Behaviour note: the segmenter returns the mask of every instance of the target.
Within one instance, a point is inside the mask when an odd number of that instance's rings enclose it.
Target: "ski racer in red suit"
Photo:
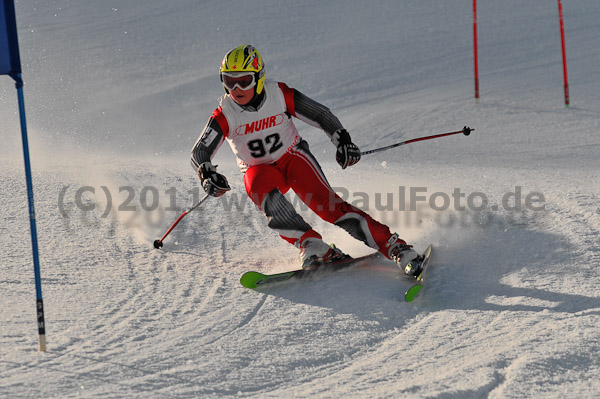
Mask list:
[[[302,268],[312,268],[324,263],[348,257],[334,246],[326,244],[321,237],[297,212],[284,195],[290,189],[321,218],[342,228],[352,236],[396,262],[406,273],[415,275],[420,267],[420,258],[411,246],[363,211],[342,200],[331,188],[319,164],[310,151],[308,143],[300,137],[292,119],[294,117],[323,130],[337,149],[336,160],[343,169],[358,162],[362,155],[338,119],[329,109],[283,83],[265,79],[264,61],[258,51],[252,45],[241,45],[229,51],[221,63],[220,76],[225,92],[192,150],[191,161],[200,178],[204,191],[218,198],[230,189],[226,178],[217,171],[211,160],[226,139],[237,158],[238,165],[243,173],[246,192],[259,209],[266,215],[269,227],[277,232],[285,240],[299,248]]]

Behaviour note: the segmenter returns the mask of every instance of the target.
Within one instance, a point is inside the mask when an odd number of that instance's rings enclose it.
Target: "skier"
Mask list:
[[[238,165],[243,173],[246,192],[259,209],[266,215],[269,227],[277,232],[285,240],[299,248],[302,268],[313,268],[325,263],[349,257],[333,245],[327,245],[322,238],[295,210],[284,194],[290,189],[321,218],[342,228],[352,236],[396,262],[408,275],[419,276],[421,257],[403,239],[363,211],[342,200],[331,188],[319,164],[309,149],[309,144],[300,137],[292,119],[294,117],[323,130],[337,149],[336,160],[343,169],[355,164],[361,159],[361,153],[335,115],[326,107],[283,83],[265,79],[265,64],[259,52],[252,45],[241,45],[227,52],[220,65],[220,77],[226,94],[219,99],[219,107],[214,110],[192,151],[191,162],[207,194],[218,197],[231,190],[227,180],[210,161],[226,139],[237,158]]]

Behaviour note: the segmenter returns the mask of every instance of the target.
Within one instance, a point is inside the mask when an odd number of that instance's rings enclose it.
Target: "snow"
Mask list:
[[[600,3],[595,0],[563,2],[572,106],[565,108],[557,3],[547,0],[478,2],[480,101],[473,99],[472,3],[443,1],[271,0],[217,2],[140,0],[20,1],[16,3],[24,77],[49,351],[38,353],[34,286],[16,94],[10,78],[0,78],[1,239],[4,246],[0,276],[0,398],[99,398],[332,398],[460,397],[519,398],[596,397],[600,389],[600,276],[600,159],[599,155]],[[264,217],[245,196],[242,178],[226,145],[215,160],[232,185],[232,191],[220,199],[211,199],[183,219],[158,251],[151,246],[185,209],[203,196],[189,163],[189,152],[223,90],[216,74],[222,55],[231,48],[243,42],[255,44],[265,58],[268,77],[281,80],[332,108],[363,150],[471,126],[475,132],[417,143],[368,156],[344,172],[334,161],[334,149],[323,133],[297,122],[333,186],[420,249],[435,244],[428,284],[414,303],[404,303],[402,294],[412,284],[395,266],[383,261],[332,277],[256,291],[241,288],[238,277],[247,270],[274,272],[296,268],[296,250],[267,229]],[[329,240],[356,257],[371,250],[303,209],[301,214]]]

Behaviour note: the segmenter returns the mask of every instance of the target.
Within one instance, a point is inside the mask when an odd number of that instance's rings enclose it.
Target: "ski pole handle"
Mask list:
[[[470,135],[471,131],[476,130],[465,126],[462,130],[458,131],[445,133],[423,137],[408,140],[398,143],[383,147],[371,150],[361,152],[361,155],[366,155],[387,150],[393,148],[412,143],[414,142],[428,140],[462,133],[466,136]]]
[[[204,197],[197,203],[183,212],[172,225],[162,237],[161,239],[155,240],[153,244],[155,249],[162,248],[164,239],[166,238],[182,219],[189,213],[198,207],[206,200],[210,197],[209,196],[208,194]]]

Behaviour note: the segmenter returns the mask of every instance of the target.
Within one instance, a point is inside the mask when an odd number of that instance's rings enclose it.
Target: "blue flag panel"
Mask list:
[[[16,75],[21,73],[21,69],[18,45],[16,22],[14,4],[14,0],[0,0],[0,74],[7,74],[15,77]]]

